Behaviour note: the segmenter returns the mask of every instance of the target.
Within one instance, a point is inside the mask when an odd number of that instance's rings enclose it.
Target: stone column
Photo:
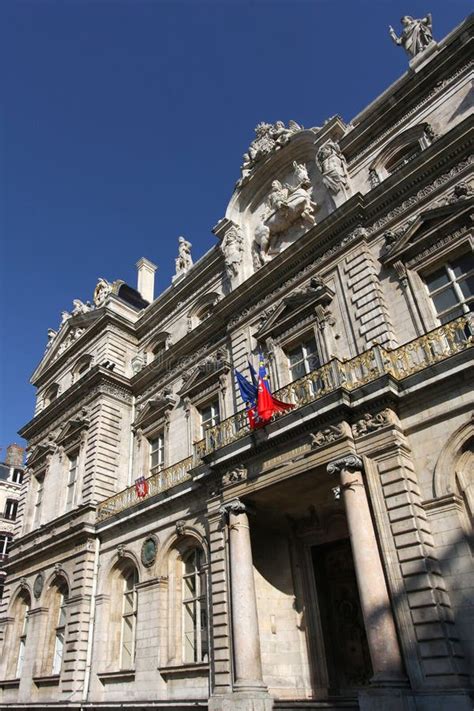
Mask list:
[[[375,685],[399,684],[405,681],[400,651],[388,593],[374,529],[362,474],[363,464],[361,459],[355,455],[349,455],[328,464],[327,468],[328,474],[340,474],[339,493],[344,501],[359,593],[374,674],[371,681]]]
[[[246,506],[240,500],[236,499],[222,506],[221,513],[228,514],[229,522],[230,573],[234,664],[235,679],[234,684],[234,690],[244,692],[267,691],[263,682],[257,610],[249,526]]]

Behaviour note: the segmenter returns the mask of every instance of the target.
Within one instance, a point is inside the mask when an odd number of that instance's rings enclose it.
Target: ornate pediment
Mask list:
[[[182,398],[191,397],[198,392],[202,391],[209,387],[210,383],[215,382],[220,376],[229,372],[231,366],[227,358],[228,356],[226,350],[220,350],[215,354],[210,356],[197,365],[194,369],[188,371],[183,374],[183,385],[179,393]]]
[[[165,389],[158,393],[139,408],[137,416],[133,424],[133,429],[144,429],[149,425],[167,414],[170,410],[174,408],[177,403],[177,399],[173,394],[171,389]]]
[[[263,342],[267,337],[274,337],[290,329],[292,325],[305,318],[320,305],[325,309],[331,302],[334,296],[334,291],[324,283],[322,279],[316,278],[312,278],[309,283],[305,286],[292,292],[289,296],[283,298],[279,305],[265,318],[261,324],[256,336],[258,340]]]
[[[463,224],[472,223],[471,217],[474,206],[474,197],[451,199],[445,204],[425,211],[396,231],[388,231],[384,234],[385,242],[382,258],[383,263],[390,264],[401,259],[405,261],[435,242],[441,237],[453,232]]]
[[[45,444],[38,445],[31,450],[28,455],[26,464],[29,469],[36,469],[40,468],[45,464],[50,456],[56,452],[57,446],[51,441],[49,441]]]
[[[89,419],[87,411],[83,410],[77,416],[66,423],[59,433],[56,439],[56,444],[66,447],[75,440],[80,438],[82,434],[89,426]]]
[[[71,315],[62,323],[58,333],[49,328],[48,335],[49,338],[44,357],[32,376],[32,382],[36,381],[50,365],[71,348],[100,316],[97,312],[93,311],[89,313],[79,313],[75,315]]]

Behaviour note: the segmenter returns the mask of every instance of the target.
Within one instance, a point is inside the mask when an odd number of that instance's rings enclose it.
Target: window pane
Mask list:
[[[458,282],[462,292],[464,298],[468,298],[474,294],[474,275],[466,278]]]
[[[432,296],[433,301],[437,310],[438,314],[448,309],[457,305],[458,301],[454,288],[450,287],[437,294]]]
[[[449,277],[447,273],[445,267],[435,272],[427,277],[426,281],[429,291],[432,292],[439,288],[448,284],[449,282]]]
[[[462,275],[473,269],[474,269],[474,260],[472,254],[465,254],[449,263],[456,277],[457,278]]]

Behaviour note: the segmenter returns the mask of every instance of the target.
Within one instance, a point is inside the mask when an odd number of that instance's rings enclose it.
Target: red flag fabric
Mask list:
[[[265,384],[262,377],[260,377],[258,383],[257,408],[258,415],[262,423],[269,422],[274,414],[278,412],[287,411],[293,409],[296,405],[288,403],[285,403],[274,398]]]

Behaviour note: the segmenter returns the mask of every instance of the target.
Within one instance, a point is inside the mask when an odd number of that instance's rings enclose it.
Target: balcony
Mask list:
[[[326,364],[282,388],[274,394],[278,399],[295,404],[297,409],[309,404],[338,389],[353,391],[388,374],[394,381],[398,382],[474,346],[472,319],[470,315],[454,320],[414,340],[395,349],[389,350],[377,344],[360,355],[345,361],[335,358]],[[207,430],[205,438],[195,444],[193,455],[147,479],[148,485],[147,499],[193,478],[191,471],[201,464],[205,457],[250,433],[246,411],[242,410]],[[97,522],[103,521],[124,510],[134,506],[142,501],[132,486],[99,504],[97,511]]]

